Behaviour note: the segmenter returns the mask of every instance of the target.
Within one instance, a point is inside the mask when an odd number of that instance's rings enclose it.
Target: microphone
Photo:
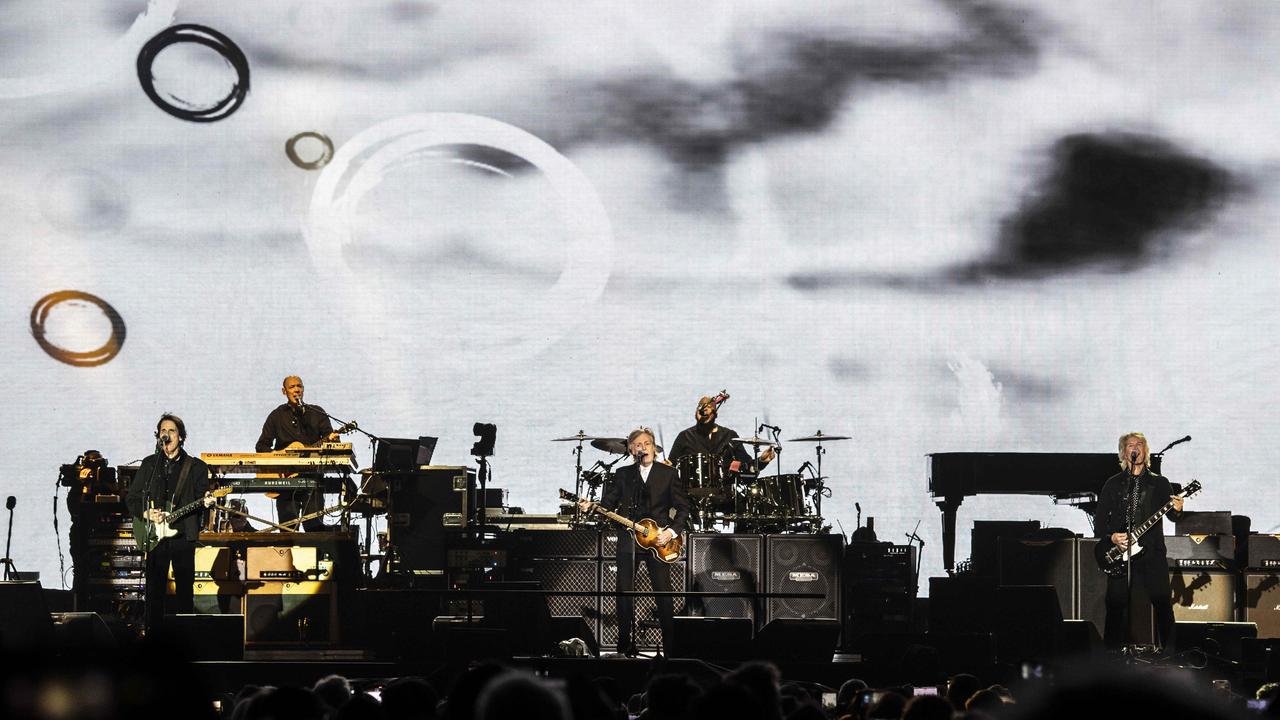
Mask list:
[[[15,508],[16,504],[16,497],[11,495],[6,498],[6,509],[11,511]]]
[[[766,428],[771,430],[777,433],[781,432],[778,426],[771,425],[764,423],[762,423],[756,433],[762,432]]]
[[[300,396],[297,401],[297,405],[301,413],[305,413],[307,406]]]
[[[1130,456],[1130,458],[1131,464],[1136,463],[1137,458],[1139,454],[1135,451],[1131,451]]]

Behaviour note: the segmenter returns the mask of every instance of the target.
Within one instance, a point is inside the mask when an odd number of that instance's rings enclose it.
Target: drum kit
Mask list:
[[[782,441],[778,439],[779,428],[763,425],[773,431],[773,437],[732,438],[722,457],[700,452],[676,458],[672,464],[683,482],[690,504],[689,530],[696,532],[716,532],[724,530],[748,533],[819,532],[825,529],[821,512],[822,499],[831,495],[822,471],[824,443],[849,440],[850,436],[825,434],[820,430],[809,436],[790,438],[786,442],[813,443],[816,463],[805,462],[796,473],[783,473],[781,467]],[[625,438],[589,436],[580,430],[577,434],[551,440],[555,442],[575,442],[575,495],[593,500],[598,499],[616,464],[629,456]],[[750,473],[744,469],[759,465],[735,463],[735,445],[759,460],[761,454],[772,448],[775,457],[773,472]],[[597,460],[589,467],[583,469],[583,453],[586,445],[615,457]],[[580,513],[575,504],[561,507],[561,515],[573,515],[575,525],[595,522]],[[664,449],[658,445],[655,449],[661,455]]]

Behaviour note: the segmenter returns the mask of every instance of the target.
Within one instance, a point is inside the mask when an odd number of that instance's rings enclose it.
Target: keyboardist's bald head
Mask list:
[[[282,385],[282,394],[284,394],[290,403],[296,405],[302,399],[304,388],[302,380],[299,376],[293,375],[284,378]]]

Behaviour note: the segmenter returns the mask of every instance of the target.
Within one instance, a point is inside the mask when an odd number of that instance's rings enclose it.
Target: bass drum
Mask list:
[[[692,501],[701,502],[728,497],[723,481],[720,464],[715,457],[701,452],[681,457],[674,462],[677,472],[685,487],[687,494]]]

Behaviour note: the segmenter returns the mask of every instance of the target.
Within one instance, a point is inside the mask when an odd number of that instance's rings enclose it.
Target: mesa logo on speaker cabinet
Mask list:
[[[769,598],[766,603],[768,620],[781,619],[840,619],[839,608],[840,568],[844,545],[843,535],[796,536],[792,535],[771,535],[766,538],[768,560],[767,575],[769,592],[813,593],[822,594],[822,598],[807,599],[789,598]]]
[[[1188,621],[1230,622],[1235,620],[1235,605],[1234,574],[1226,572],[1170,570],[1170,584],[1175,620]]]
[[[694,533],[689,536],[688,553],[690,590],[702,592],[756,592],[762,585],[762,562],[763,536],[746,534],[722,534]],[[714,617],[756,618],[756,603],[750,598],[701,598],[690,601],[692,615]]]

